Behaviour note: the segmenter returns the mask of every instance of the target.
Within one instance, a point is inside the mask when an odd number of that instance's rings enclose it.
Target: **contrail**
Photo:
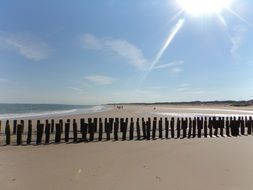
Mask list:
[[[177,33],[183,25],[184,21],[185,20],[181,18],[174,27],[169,34],[169,35],[163,46],[156,56],[151,65],[149,69],[150,70],[152,70],[154,67],[158,62],[164,53],[165,51],[172,41]]]
[[[148,75],[158,62],[164,53],[165,51],[172,41],[177,33],[183,25],[185,19],[184,18],[180,18],[182,19],[179,19],[177,23],[170,32],[167,39],[166,40],[163,46],[159,52],[157,54],[155,58],[151,64],[151,65],[147,70],[146,72],[141,79],[139,85],[138,83],[138,87],[139,89],[141,85]]]
[[[251,27],[253,27],[252,23],[251,23],[247,20],[231,9],[229,8],[227,8],[228,11],[236,17],[246,24]]]

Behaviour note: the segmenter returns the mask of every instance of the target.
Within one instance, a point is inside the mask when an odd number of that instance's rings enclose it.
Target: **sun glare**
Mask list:
[[[231,0],[177,0],[178,3],[182,8],[185,12],[191,15],[196,16],[208,15],[217,14],[221,13],[224,9],[229,8],[231,4]]]

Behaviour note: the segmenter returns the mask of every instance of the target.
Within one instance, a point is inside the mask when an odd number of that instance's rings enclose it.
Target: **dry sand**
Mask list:
[[[0,147],[0,190],[16,189],[21,190],[34,189],[38,190],[43,189],[51,190],[56,189],[64,190],[75,189],[96,190],[100,189],[111,190],[144,189],[170,189],[181,190],[224,189],[249,190],[253,189],[253,184],[252,180],[253,172],[253,167],[252,163],[253,157],[253,136],[244,136],[246,137],[194,139],[176,139],[148,141],[104,142],[52,145],[30,146],[12,146]],[[128,106],[124,110],[116,111],[113,109],[107,112],[102,112],[97,114],[87,115],[85,117],[95,116],[100,117],[121,117],[141,116],[145,112],[153,112],[153,106]],[[224,110],[216,111],[212,106],[210,113],[228,113]],[[237,108],[231,108],[237,110],[232,114],[242,114],[246,112],[239,112]],[[159,112],[166,108],[157,108],[155,112]],[[242,109],[252,111],[251,107]],[[221,109],[232,109],[225,106]]]

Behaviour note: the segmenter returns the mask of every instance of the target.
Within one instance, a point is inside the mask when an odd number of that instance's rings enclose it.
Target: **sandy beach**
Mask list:
[[[253,174],[253,168],[251,164],[253,157],[253,152],[251,147],[253,142],[252,136],[246,136],[237,137],[211,138],[177,139],[169,139],[146,141],[115,141],[89,143],[67,144],[66,143],[35,146],[36,145],[22,146],[1,146],[0,151],[0,188],[5,190],[14,189],[24,190],[29,189],[86,189],[90,190],[105,189],[111,190],[116,189],[174,189],[179,190],[224,189],[236,189],[249,190],[253,188],[251,177]],[[253,107],[247,107],[243,108],[224,106],[124,106],[124,109],[119,110],[112,106],[110,110],[103,112],[65,117],[64,121],[69,118],[72,119],[95,117],[101,118],[110,117],[167,117],[192,114],[192,116],[199,115],[238,115],[243,116],[252,115]],[[42,123],[47,118],[41,118]]]

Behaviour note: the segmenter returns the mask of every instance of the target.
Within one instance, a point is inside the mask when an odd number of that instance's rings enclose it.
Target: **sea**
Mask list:
[[[60,116],[73,115],[85,114],[92,113],[100,112],[108,110],[109,108],[103,105],[75,105],[53,104],[4,104],[0,103],[0,118],[1,120],[14,119],[28,119],[50,117]]]

